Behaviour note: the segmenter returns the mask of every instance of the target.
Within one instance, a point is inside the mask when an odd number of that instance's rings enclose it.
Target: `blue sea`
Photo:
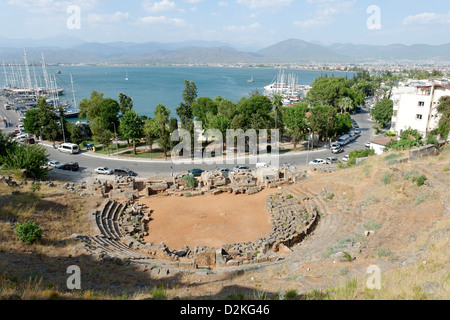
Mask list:
[[[83,98],[89,98],[92,91],[103,92],[105,98],[112,98],[117,100],[119,93],[123,93],[131,97],[134,101],[134,109],[138,114],[153,117],[156,106],[161,103],[171,110],[171,116],[176,117],[176,109],[183,100],[182,95],[185,79],[195,82],[198,90],[198,97],[209,97],[213,99],[217,96],[236,102],[256,89],[260,92],[264,93],[264,87],[272,82],[275,78],[279,69],[263,68],[202,67],[178,66],[59,66],[47,66],[47,71],[55,75],[59,87],[65,88],[65,94],[61,98],[70,102],[73,98],[70,76],[72,74],[74,86],[75,98],[78,104]],[[330,71],[314,71],[294,69],[282,69],[287,73],[298,74],[299,84],[309,85],[318,77],[327,73],[329,75],[353,77],[353,73]],[[0,86],[4,85],[4,75],[0,72]],[[37,77],[43,77],[39,75],[40,67],[35,67]],[[246,80],[253,78],[254,82],[250,83]],[[56,74],[57,70],[61,70],[61,74]],[[35,78],[32,72],[31,79]]]

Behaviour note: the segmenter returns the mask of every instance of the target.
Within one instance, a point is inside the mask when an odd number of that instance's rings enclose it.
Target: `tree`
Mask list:
[[[40,124],[40,120],[39,111],[38,109],[31,109],[26,112],[24,121],[23,122],[24,127],[25,131],[31,134],[33,134],[37,136],[40,136],[40,132],[41,128],[39,124]]]
[[[440,98],[438,108],[437,107],[438,112],[441,116],[440,120],[438,124],[437,132],[441,135],[441,137],[445,140],[448,138],[450,130],[450,96],[445,96]]]
[[[371,109],[370,115],[378,122],[381,127],[385,127],[387,123],[391,121],[393,114],[393,101],[388,99],[383,99],[377,103],[375,107]]]
[[[133,144],[133,151],[135,155],[137,154],[136,145],[136,141],[141,139],[144,134],[143,130],[144,126],[144,123],[141,117],[133,110],[127,110],[122,116],[119,128],[119,131],[123,138],[127,139],[132,140]]]
[[[106,149],[108,149],[108,154],[109,152],[109,148],[111,144],[111,141],[114,135],[113,132],[108,129],[103,121],[99,121],[100,119],[101,118],[97,118],[92,122],[91,123],[91,129],[93,136],[95,142],[102,145]]]
[[[3,156],[5,156],[6,155],[8,150],[9,150],[15,146],[15,142],[8,136],[2,133],[4,132],[0,131],[0,165],[2,164],[1,160]]]
[[[49,170],[43,166],[46,164],[48,155],[45,148],[40,145],[27,145],[29,144],[21,145],[14,144],[6,150],[6,154],[0,157],[0,160],[3,164],[3,168],[7,170],[24,170],[27,175],[32,177],[36,179],[43,179]]]
[[[347,97],[343,97],[343,98],[339,100],[338,105],[341,111],[342,112],[346,113],[348,110],[352,110],[354,107],[353,101],[351,98]]]
[[[128,111],[133,109],[133,99],[130,97],[122,93],[119,93],[119,105],[120,113],[123,115]]]
[[[158,135],[155,119],[153,118],[148,118],[145,122],[143,129],[143,134],[147,145],[148,145],[150,149],[150,153],[152,153],[153,145],[154,142]]]
[[[307,123],[309,127],[313,132],[317,132],[319,134],[319,138],[325,137],[328,138],[334,136],[336,131],[335,130],[336,119],[337,115],[337,111],[334,107],[330,106],[317,106],[310,110],[310,114],[307,119]]]
[[[243,116],[243,122],[240,123],[244,126],[239,128],[240,129],[246,130],[250,128],[256,129],[260,127],[260,124],[264,123],[266,129],[270,120],[270,114],[272,110],[272,103],[269,98],[259,95],[247,99],[241,104],[237,107],[237,114]],[[258,116],[255,115],[258,114]]]
[[[202,122],[203,126],[203,128],[208,128],[208,123],[211,118],[216,115],[218,111],[218,107],[215,101],[208,97],[202,97],[197,99],[192,108],[193,110],[193,114],[197,119],[197,120]]]
[[[235,116],[237,107],[236,104],[229,100],[225,99],[221,99],[221,100],[217,102],[218,106],[218,108],[217,112],[225,117],[231,122]]]
[[[155,115],[154,119],[156,127],[156,131],[158,139],[158,144],[163,150],[166,161],[167,159],[167,152],[171,145],[170,133],[168,129],[170,111],[164,105],[160,104],[155,108]]]
[[[100,115],[100,105],[103,100],[103,93],[100,93],[96,91],[92,91],[90,98],[91,99],[83,99],[79,104],[80,118],[86,117],[87,119],[92,121]]]
[[[38,125],[41,131],[42,127],[42,134],[44,139],[48,139],[54,141],[57,139],[58,134],[60,127],[57,122],[57,117],[55,108],[46,102],[46,98],[40,97],[37,103],[37,107],[39,120],[38,121]]]
[[[352,123],[351,118],[349,114],[337,114],[336,122],[335,127],[335,134],[338,136],[347,132],[352,128]]]
[[[119,127],[120,123],[118,115],[120,111],[119,103],[115,100],[110,98],[105,98],[100,103],[100,110],[98,115],[95,119],[98,121],[102,122],[102,126],[112,132],[114,131],[114,124],[117,129]]]
[[[294,144],[294,148],[296,148],[298,142],[305,134],[307,130],[306,119],[306,114],[308,110],[308,107],[307,103],[298,103],[289,108],[284,108],[283,117],[283,121],[287,128],[288,128],[288,132],[292,139]]]
[[[278,114],[279,110],[283,105],[283,98],[281,94],[275,94],[274,93],[272,102],[273,108],[275,111],[275,129],[279,128],[278,127]]]
[[[335,107],[339,107],[338,102],[344,97],[350,97],[350,91],[351,89],[347,87],[346,81],[344,77],[335,78],[335,77],[328,78],[324,77],[320,77],[315,79],[310,90],[307,95],[307,100],[313,105],[330,105]]]
[[[219,130],[224,138],[226,135],[227,129],[231,128],[230,127],[231,121],[220,113],[212,118],[209,124],[209,128],[207,129],[215,129]]]
[[[68,126],[68,130],[70,134],[70,139],[72,143],[79,145],[83,142],[83,138],[81,130],[81,128],[75,124],[71,123],[69,123]]]

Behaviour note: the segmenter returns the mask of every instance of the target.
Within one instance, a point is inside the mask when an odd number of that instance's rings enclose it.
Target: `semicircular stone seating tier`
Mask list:
[[[124,237],[121,231],[120,224],[120,215],[126,207],[126,205],[116,201],[111,200],[107,200],[96,210],[92,211],[89,217],[91,224],[95,231],[93,236],[78,236],[78,239],[84,241],[86,251],[99,256],[103,257],[107,256],[111,258],[116,258],[139,262],[154,261],[154,258],[151,257],[133,249],[128,246],[122,241]]]

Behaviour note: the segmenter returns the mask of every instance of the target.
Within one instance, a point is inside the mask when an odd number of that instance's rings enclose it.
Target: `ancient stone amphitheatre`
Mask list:
[[[25,273],[38,269],[54,283],[65,283],[65,279],[52,279],[61,266],[76,264],[85,269],[85,290],[100,292],[111,290],[119,294],[126,291],[132,299],[155,297],[152,289],[163,284],[166,298],[197,299],[243,298],[248,299],[278,297],[294,289],[300,298],[371,299],[383,298],[410,299],[425,298],[449,299],[448,267],[449,221],[450,149],[444,147],[439,153],[430,146],[419,150],[396,152],[359,160],[355,167],[329,167],[325,170],[283,169],[279,171],[223,175],[204,173],[194,188],[187,186],[181,175],[168,179],[95,179],[79,183],[47,183],[48,192],[44,201],[55,201],[68,192],[84,204],[83,219],[89,221],[88,226],[75,225],[69,230],[81,230],[55,242],[62,244],[32,266],[28,256],[24,267],[16,262],[21,260],[7,217],[2,216],[1,225],[3,232],[2,240],[8,247],[2,246],[0,266],[9,273]],[[370,265],[381,269],[383,290],[369,290],[366,284]],[[3,176],[4,189],[25,192],[26,185]],[[40,254],[53,244],[48,240],[39,245]],[[62,248],[69,251],[53,257]],[[422,184],[418,183],[420,176],[427,177]],[[70,241],[66,248],[61,241]]]

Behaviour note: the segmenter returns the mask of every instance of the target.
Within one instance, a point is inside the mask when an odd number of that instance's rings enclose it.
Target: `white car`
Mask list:
[[[62,164],[58,161],[49,161],[48,163],[47,161],[47,166],[50,168],[55,168],[59,165],[60,165]]]
[[[237,172],[250,172],[251,170],[248,166],[244,166],[242,165],[241,166],[237,166],[232,170],[236,173]]]
[[[94,171],[98,174],[102,174],[111,175],[115,172],[114,171],[106,167],[99,167]]]
[[[347,162],[349,159],[349,155],[345,155],[342,160],[343,162]]]
[[[309,161],[309,165],[318,165],[327,164],[327,161],[323,159],[316,159],[314,160],[310,162]]]

